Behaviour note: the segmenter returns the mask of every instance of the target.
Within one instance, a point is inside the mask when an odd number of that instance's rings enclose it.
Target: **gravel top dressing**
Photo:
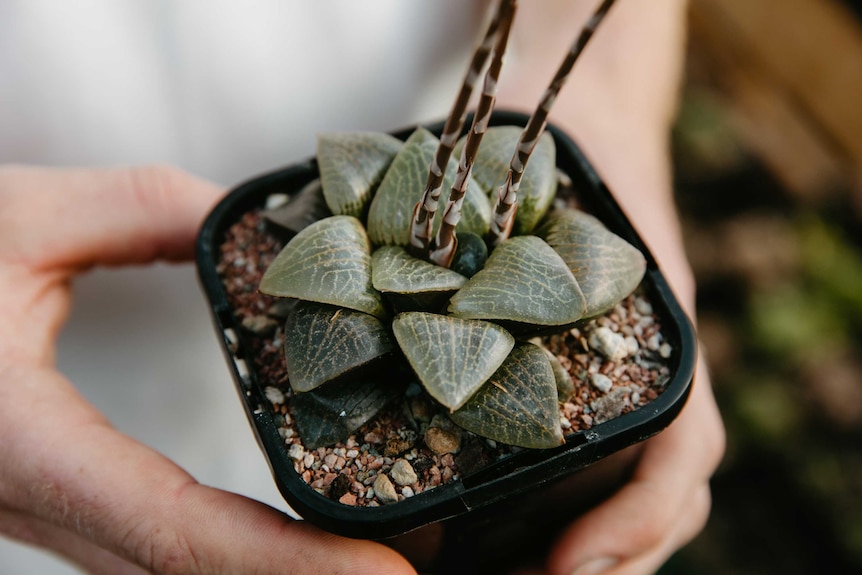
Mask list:
[[[221,247],[221,261],[217,268],[248,347],[247,362],[264,390],[297,473],[314,491],[346,505],[370,507],[393,503],[456,480],[522,449],[480,438],[450,422],[445,409],[431,399],[418,383],[409,383],[404,400],[390,405],[346,440],[327,447],[306,449],[293,422],[291,403],[293,396],[282,350],[284,323],[292,302],[258,293],[257,287],[264,272],[285,243],[271,232],[261,210],[247,212],[229,229]],[[571,378],[572,385],[560,387],[560,421],[565,434],[588,430],[593,426],[641,408],[660,395],[669,379],[668,359],[674,351],[662,336],[661,326],[648,299],[639,289],[605,314],[563,333],[542,337],[539,343],[555,356]]]

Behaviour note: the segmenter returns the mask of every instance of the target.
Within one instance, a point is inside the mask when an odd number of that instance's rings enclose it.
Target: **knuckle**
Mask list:
[[[133,560],[150,572],[157,575],[191,575],[207,573],[206,566],[202,563],[185,536],[171,529],[156,526],[152,527],[145,524],[139,524],[128,533],[126,539],[134,542],[131,546],[130,550]]]

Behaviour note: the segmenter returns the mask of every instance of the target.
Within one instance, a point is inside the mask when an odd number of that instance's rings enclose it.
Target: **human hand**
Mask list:
[[[200,484],[170,460],[113,429],[105,417],[79,395],[72,384],[54,369],[55,339],[70,308],[70,285],[76,274],[93,266],[142,264],[160,260],[179,261],[191,258],[197,226],[221,192],[214,186],[170,168],[99,170],[66,170],[8,166],[0,169],[0,400],[0,533],[54,551],[94,574],[157,573],[416,573],[401,556],[380,544],[334,537],[258,502]]]
[[[689,316],[695,318],[695,287],[684,251],[673,199],[667,136],[675,113],[685,44],[685,0],[664,0],[659,7],[653,2],[618,2],[610,11],[579,60],[549,119],[575,137],[648,245]],[[614,495],[578,519],[559,536],[542,571],[554,575],[643,575],[655,572],[675,551],[693,538],[704,527],[710,508],[709,480],[724,453],[724,430],[711,388],[705,361],[700,357],[691,394],[681,414],[666,430],[642,444],[642,451],[630,480]],[[540,6],[522,4],[515,30],[521,51],[507,72],[519,80],[510,91],[500,93],[500,104],[530,110],[568,47],[595,4],[548,0]],[[534,94],[527,93],[523,87],[533,87]]]

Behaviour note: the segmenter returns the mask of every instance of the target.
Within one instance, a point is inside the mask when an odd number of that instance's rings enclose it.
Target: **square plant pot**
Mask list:
[[[607,228],[640,250],[646,259],[646,272],[638,289],[648,301],[661,326],[661,335],[669,350],[663,359],[667,376],[658,394],[643,406],[565,436],[565,443],[551,449],[517,449],[481,468],[462,473],[454,480],[392,504],[369,507],[350,506],[325,496],[310,487],[297,470],[279,426],[281,415],[274,408],[253,357],[262,348],[242,325],[237,309],[233,309],[219,268],[227,230],[248,214],[263,209],[268,199],[277,193],[294,197],[320,175],[314,158],[255,178],[233,189],[212,211],[199,233],[196,256],[199,280],[209,302],[214,325],[231,374],[252,429],[272,471],[276,485],[293,510],[318,527],[342,536],[380,540],[405,553],[417,566],[449,573],[491,572],[498,567],[545,551],[561,527],[611,494],[626,481],[637,458],[641,442],[663,430],[680,412],[689,393],[696,359],[696,343],[694,331],[653,258],[592,166],[571,138],[552,125],[547,126],[556,146],[557,169],[576,191],[580,207],[598,218]],[[529,117],[518,113],[496,112],[490,125],[525,125]],[[413,130],[406,129],[391,134],[404,141]],[[439,136],[443,121],[425,127]],[[245,289],[255,292],[256,284]]]

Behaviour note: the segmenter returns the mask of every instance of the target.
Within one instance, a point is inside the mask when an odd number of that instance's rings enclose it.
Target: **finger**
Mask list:
[[[84,538],[66,529],[61,528],[42,520],[20,513],[0,512],[0,534],[28,545],[49,549],[83,569],[87,573],[94,575],[146,575],[146,571],[112,553],[100,548]]]
[[[416,573],[400,555],[378,543],[340,538],[294,520],[262,503],[198,484],[189,475],[161,455],[108,427],[77,394],[64,378],[50,371],[32,370],[27,383],[6,380],[4,384],[52,389],[52,401],[43,401],[39,418],[33,418],[30,405],[0,407],[0,455],[5,464],[0,470],[0,502],[18,512],[27,513],[71,531],[152,573],[281,573],[312,574],[329,573],[407,574]]]
[[[41,269],[53,267],[84,267],[99,264],[111,265],[143,263],[158,259],[181,260],[192,256],[195,236],[205,215],[223,193],[217,186],[176,169],[162,166],[115,169],[52,169],[12,166],[0,169],[0,187],[3,191],[4,215],[0,219],[11,245],[4,245],[4,258],[17,258],[18,262]]]
[[[652,549],[640,555],[617,564],[601,575],[646,575],[656,573],[663,564],[680,548],[691,541],[705,526],[711,503],[711,497],[708,484],[704,484],[696,491],[692,500],[687,503],[685,508],[689,510],[671,531],[667,533],[661,543]]]
[[[707,379],[703,378],[694,385],[689,403],[674,423],[662,433],[648,441],[631,481],[612,497],[579,519],[566,530],[555,545],[548,562],[549,571],[556,574],[569,575],[579,566],[591,561],[605,561],[608,567],[615,562],[621,564],[649,553],[662,545],[678,523],[684,523],[695,493],[713,473],[723,452],[724,432]]]

